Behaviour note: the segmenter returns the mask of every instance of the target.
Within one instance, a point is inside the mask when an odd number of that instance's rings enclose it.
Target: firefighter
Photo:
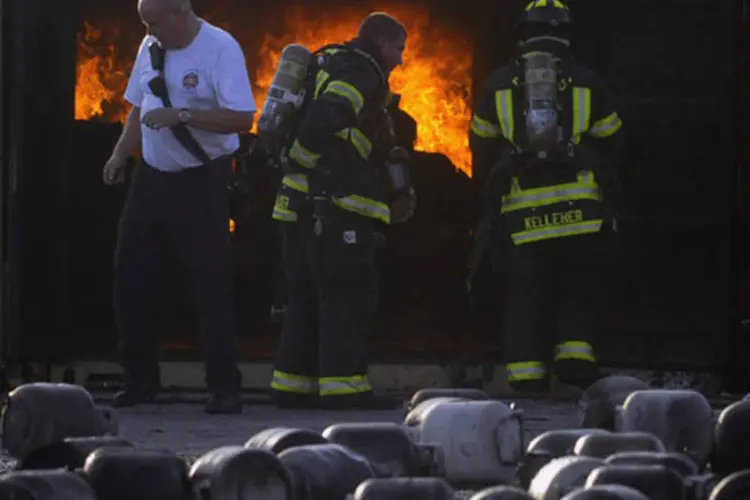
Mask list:
[[[611,262],[616,223],[613,205],[617,190],[616,160],[620,147],[622,122],[613,106],[611,95],[598,76],[571,58],[569,31],[572,19],[567,6],[558,0],[534,0],[527,5],[520,24],[522,40],[517,58],[488,77],[472,119],[470,137],[475,176],[486,181],[485,220],[490,235],[485,239],[494,270],[502,279],[504,291],[503,346],[509,383],[515,390],[535,392],[549,389],[551,363],[559,382],[585,388],[599,377],[593,344],[604,302],[607,269]]]
[[[367,374],[367,343],[377,307],[375,252],[377,244],[377,225],[407,220],[414,211],[414,192],[405,174],[399,183],[398,175],[377,175],[389,170],[376,168],[399,155],[399,148],[391,148],[392,126],[387,110],[389,97],[388,75],[401,62],[406,40],[406,30],[395,18],[383,13],[372,13],[364,19],[355,40],[321,51],[314,77],[311,102],[305,106],[296,137],[288,151],[285,168],[287,174],[283,179],[272,218],[283,223],[283,256],[288,300],[273,374],[272,387],[277,405],[284,407],[319,407],[325,409],[395,407],[399,402],[374,396]],[[390,198],[385,187],[395,187]]]

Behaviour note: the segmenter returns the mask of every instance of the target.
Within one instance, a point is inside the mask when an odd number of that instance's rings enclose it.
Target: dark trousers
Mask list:
[[[121,351],[123,366],[129,379],[137,383],[155,382],[159,376],[155,345],[159,334],[154,320],[164,287],[164,271],[169,259],[177,258],[187,273],[201,332],[206,371],[206,383],[210,389],[232,391],[240,388],[240,375],[236,365],[237,328],[234,305],[230,238],[228,230],[229,212],[227,181],[232,167],[229,161],[223,159],[209,165],[174,173],[164,173],[145,165],[137,166],[120,221],[115,258],[114,295],[115,317],[121,336]]]
[[[528,387],[539,388],[541,381],[547,381],[547,367],[554,363],[557,376],[562,382],[585,387],[594,381],[598,371],[590,347],[595,341],[600,328],[602,315],[607,304],[606,296],[613,253],[611,239],[602,233],[556,239],[516,246],[511,243],[504,249],[505,269],[505,302],[503,318],[504,350],[511,385],[520,388]],[[534,366],[544,367],[544,378],[532,376]],[[511,367],[515,364],[523,375],[515,380],[511,376]]]
[[[368,342],[377,307],[377,285],[375,263],[375,241],[373,220],[333,207],[323,208],[320,219],[315,219],[309,211],[299,210],[297,223],[284,223],[283,253],[288,301],[275,368],[273,387],[278,394],[294,397],[314,395],[321,398],[321,404],[326,405],[325,400],[336,400],[334,404],[348,404],[351,400],[371,393],[372,388],[367,380]]]

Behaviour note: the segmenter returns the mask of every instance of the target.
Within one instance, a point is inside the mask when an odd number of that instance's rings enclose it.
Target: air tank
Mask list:
[[[265,142],[271,142],[279,137],[290,123],[292,118],[303,102],[304,96],[304,88],[313,55],[305,46],[297,44],[289,44],[283,49],[258,122],[258,134],[260,139]]]

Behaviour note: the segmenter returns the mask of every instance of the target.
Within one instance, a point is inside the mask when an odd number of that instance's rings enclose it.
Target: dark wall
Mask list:
[[[54,352],[54,344],[64,344],[69,333],[67,326],[68,249],[67,245],[70,226],[76,223],[69,218],[68,178],[71,125],[75,79],[75,23],[78,17],[74,2],[47,2],[43,0],[17,0],[3,2],[4,66],[4,93],[9,100],[4,108],[7,139],[7,185],[6,198],[9,220],[7,239],[9,262],[5,283],[7,348],[10,359],[16,357],[19,352],[46,342]]]

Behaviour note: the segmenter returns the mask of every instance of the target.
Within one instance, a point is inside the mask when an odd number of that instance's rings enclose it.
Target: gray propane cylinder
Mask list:
[[[83,467],[83,471],[99,500],[183,500],[190,494],[190,485],[187,465],[184,459],[171,452],[120,447],[118,448],[99,448],[89,455]]]
[[[235,446],[227,446],[212,450],[200,457],[193,465],[189,474],[194,490],[198,497],[210,500],[235,500],[239,499],[268,500],[292,500],[292,490],[289,475],[277,456],[268,450]]]
[[[295,500],[348,500],[362,482],[374,478],[375,474],[368,460],[355,452],[337,444],[320,444],[303,446],[291,448],[279,454],[279,459],[290,475]]]
[[[446,479],[453,483],[482,484],[507,484],[514,480],[517,467],[524,453],[523,428],[520,412],[499,401],[458,401],[447,398],[425,400],[406,417],[407,431],[412,441],[422,445],[436,445],[442,448]]]
[[[568,493],[584,486],[589,475],[592,471],[604,464],[602,459],[589,457],[575,456],[568,456],[554,459],[543,467],[532,480],[528,491],[535,500],[559,500]]]
[[[680,452],[689,456],[699,468],[704,466],[708,460],[714,447],[714,432],[713,409],[703,394],[691,389],[675,390],[653,389],[635,391],[630,394],[618,411],[616,422],[618,432],[629,431],[639,431],[648,432],[660,439],[667,451]]]
[[[303,90],[312,58],[312,54],[304,45],[290,44],[283,49],[277,65],[277,69],[268,92],[258,123],[258,135],[262,142],[272,142],[282,135],[289,124],[293,115],[297,112],[304,98]]]
[[[90,394],[82,387],[70,384],[41,382],[22,385],[9,393],[2,410],[3,447],[15,458],[22,460],[30,453],[41,448],[71,437],[82,437],[101,436],[111,433],[112,423],[105,421],[105,417],[113,413],[109,410],[104,412],[97,408]]]
[[[305,429],[282,427],[272,427],[259,432],[252,436],[245,444],[246,448],[264,449],[272,452],[278,454],[285,450],[293,447],[314,444],[324,444],[329,441],[319,433],[311,430]]]
[[[456,398],[470,400],[487,400],[491,398],[483,391],[479,389],[463,388],[427,388],[417,391],[411,398],[408,405],[407,410],[411,411],[424,401],[436,398]]]
[[[450,485],[443,478],[379,478],[367,480],[360,484],[354,494],[354,500],[451,500],[455,497],[455,493]]]
[[[83,467],[88,456],[96,450],[105,447],[109,448],[118,447],[134,448],[134,444],[126,440],[113,436],[93,436],[95,437],[69,438],[38,449],[27,455],[25,459],[19,462],[18,470],[51,469],[63,468],[74,470]]]
[[[41,470],[37,471],[11,471],[0,475],[0,498],[4,500],[98,500],[93,490],[81,476],[73,472],[62,470]]]

